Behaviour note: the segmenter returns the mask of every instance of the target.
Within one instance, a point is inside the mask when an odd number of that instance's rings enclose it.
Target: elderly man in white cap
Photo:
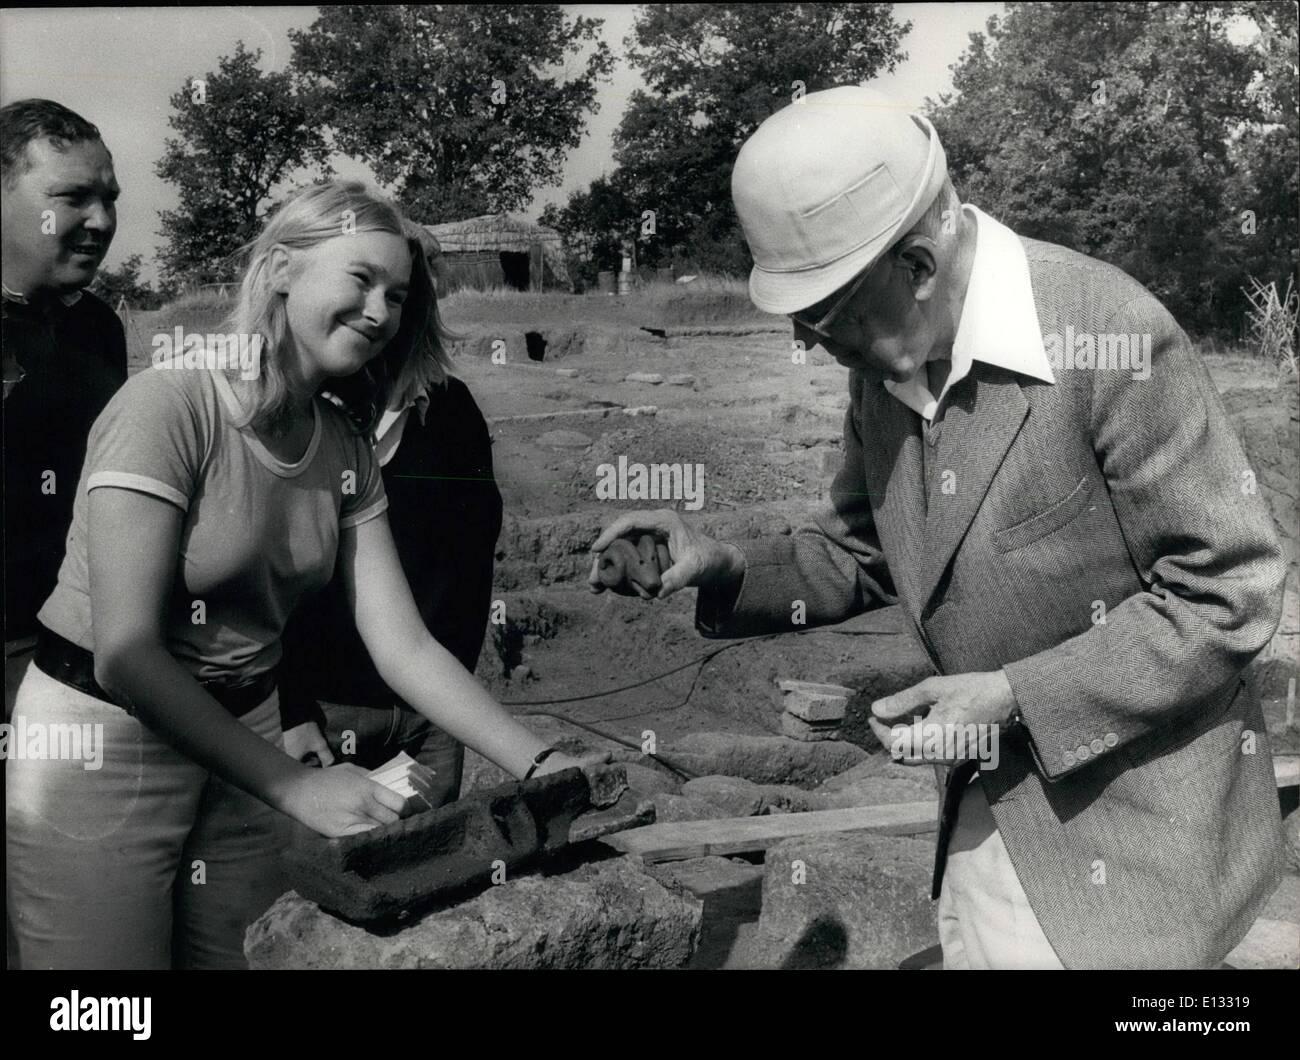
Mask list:
[[[738,636],[790,627],[794,601],[802,601],[808,625],[838,622],[870,608],[898,602],[939,675],[873,704],[877,734],[904,760],[938,762],[943,794],[934,884],[945,967],[1188,967],[1217,965],[1245,934],[1281,876],[1281,819],[1259,698],[1243,672],[1278,627],[1285,566],[1272,524],[1213,385],[1187,338],[1153,296],[1120,270],[1062,247],[1023,238],[956,196],[931,123],[864,88],[844,87],[811,94],[767,119],[739,152],[732,195],[755,261],[749,291],[759,309],[791,316],[796,341],[821,346],[850,371],[844,459],[825,511],[793,536],[714,542],[673,512],[632,513],[613,522],[593,545],[600,552],[617,537],[651,531],[666,541],[673,561],[659,596],[698,586],[697,627],[708,636]],[[975,731],[997,740],[996,755],[963,739]]]

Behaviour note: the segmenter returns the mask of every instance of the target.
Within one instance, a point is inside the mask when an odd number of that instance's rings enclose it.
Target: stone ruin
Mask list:
[[[661,759],[622,750],[608,752],[618,761],[589,781],[573,770],[524,784],[501,784],[491,770],[467,770],[465,795],[459,802],[357,837],[293,847],[290,890],[248,930],[245,949],[252,968],[881,968],[935,968],[941,959],[930,891],[934,836],[846,832],[784,839],[761,850],[732,857],[706,856],[649,864],[613,849],[606,839],[631,824],[769,815],[921,801],[935,797],[930,772],[897,764],[845,741],[696,733],[663,748]],[[1233,967],[1288,967],[1300,962],[1300,817],[1290,788],[1287,876],[1247,938],[1228,960]],[[684,782],[663,761],[698,776]]]

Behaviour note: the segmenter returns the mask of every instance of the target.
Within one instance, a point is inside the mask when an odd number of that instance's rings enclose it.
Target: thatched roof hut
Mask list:
[[[565,264],[562,237],[553,229],[502,213],[424,227],[437,241],[441,248],[448,291],[464,286],[479,289],[503,286],[524,290],[560,289],[571,292],[572,286]]]

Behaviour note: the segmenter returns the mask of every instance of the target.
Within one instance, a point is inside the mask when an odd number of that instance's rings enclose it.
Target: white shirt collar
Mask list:
[[[976,221],[976,244],[971,273],[953,346],[951,371],[938,398],[930,392],[925,365],[903,384],[887,380],[882,384],[890,393],[928,421],[932,421],[945,394],[968,375],[975,360],[1055,384],[1055,380],[1043,341],[1034,303],[1027,258],[1018,235],[970,203],[961,208]]]
[[[29,304],[28,296],[14,291],[0,283],[0,288],[4,299],[18,304],[25,305]],[[78,290],[66,295],[59,296],[64,306],[69,307],[77,303],[81,299],[83,291]]]
[[[376,449],[381,466],[386,466],[395,454],[403,436],[404,429],[412,407],[416,408],[423,426],[430,402],[427,393],[420,393],[400,409],[395,410],[391,409],[385,411],[375,429]]]

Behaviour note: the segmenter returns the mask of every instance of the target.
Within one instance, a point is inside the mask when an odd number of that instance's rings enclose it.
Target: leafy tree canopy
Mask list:
[[[1262,268],[1270,252],[1259,232],[1286,223],[1292,246],[1295,220],[1294,4],[1151,3],[1073,3],[1010,4],[1005,17],[989,19],[986,34],[972,34],[969,47],[954,68],[953,90],[928,106],[946,148],[951,172],[962,195],[1025,235],[1056,242],[1115,263],[1145,283],[1184,324],[1210,331],[1244,306],[1238,290],[1247,267]],[[1240,151],[1243,136],[1252,143],[1270,113],[1284,120],[1290,113],[1290,205],[1259,185],[1250,172],[1263,161],[1258,150]],[[1228,30],[1242,16],[1275,19],[1280,25],[1267,44],[1235,44]],[[1281,85],[1277,33],[1285,38],[1289,22],[1291,72]],[[1287,262],[1274,259],[1268,270],[1286,275]],[[1286,145],[1270,135],[1270,145],[1287,155]],[[1252,209],[1254,221],[1243,222],[1245,209]]]
[[[170,98],[174,112],[168,123],[180,135],[165,140],[165,153],[155,168],[159,176],[178,187],[180,208],[160,213],[165,246],[159,254],[165,283],[218,282],[233,279],[236,266],[231,256],[260,230],[274,190],[300,168],[315,163],[327,169],[328,148],[306,105],[293,91],[292,78],[287,73],[267,74],[258,69],[261,51],[247,52],[240,40],[233,55],[220,58],[217,71],[195,79]]]
[[[608,46],[597,38],[601,21],[584,17],[569,18],[558,5],[343,5],[324,8],[308,29],[290,33],[294,48],[292,68],[320,120],[329,127],[337,150],[367,163],[417,221],[432,223],[524,207],[538,186],[558,183],[567,152],[579,144],[588,114],[597,110],[596,86],[614,66]]]

